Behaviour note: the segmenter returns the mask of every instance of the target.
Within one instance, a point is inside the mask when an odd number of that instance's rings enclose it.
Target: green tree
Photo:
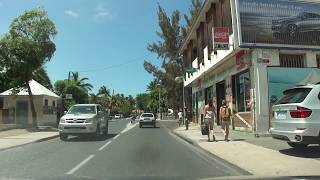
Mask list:
[[[136,102],[136,107],[140,109],[140,110],[149,111],[148,107],[148,103],[150,98],[149,99],[149,94],[145,93],[142,93],[137,95],[135,100]]]
[[[14,19],[9,28],[9,31],[0,40],[0,62],[5,70],[5,72],[14,87],[25,87],[28,91],[33,122],[33,127],[37,128],[37,117],[34,104],[32,92],[28,82],[33,78],[36,71],[43,67],[46,62],[50,61],[56,49],[54,42],[52,40],[57,33],[54,23],[49,18],[46,11],[40,8],[36,8],[26,12]]]
[[[71,72],[71,75],[70,80],[75,81],[77,85],[87,90],[88,91],[90,91],[93,87],[93,85],[90,85],[92,84],[85,82],[89,80],[89,78],[85,77],[80,79],[79,74],[78,72]]]
[[[40,68],[33,73],[33,79],[40,83],[42,85],[49,89],[53,89],[53,87],[51,83],[50,79],[45,68],[43,67]]]
[[[56,93],[62,97],[65,97],[66,94],[72,94],[72,100],[66,100],[66,102],[74,102],[70,104],[72,104],[77,103],[75,104],[82,103],[86,103],[88,99],[88,94],[86,90],[80,86],[74,81],[63,80],[59,80],[54,83],[54,89]],[[66,108],[70,108],[68,104]]]
[[[201,9],[202,5],[202,0],[192,0],[192,4],[189,10],[191,16],[184,15],[187,25],[186,27],[181,25],[180,18],[180,12],[176,10],[169,17],[163,8],[159,4],[158,9],[158,20],[160,31],[156,31],[156,33],[160,39],[160,40],[148,44],[147,49],[152,52],[158,55],[158,58],[162,60],[162,65],[160,69],[146,60],[144,63],[144,67],[146,71],[153,75],[156,79],[160,79],[162,82],[162,84],[168,94],[168,105],[173,108],[177,109],[182,106],[182,88],[181,84],[177,84],[174,79],[175,77],[183,75],[182,69],[184,64],[178,61],[178,53],[184,39],[188,30]]]
[[[191,28],[198,15],[201,10],[203,2],[203,0],[192,0],[192,5],[189,9],[189,15],[185,14],[184,13],[184,18],[186,22],[186,26],[182,27],[182,32],[184,37],[186,36],[188,31],[190,31]]]
[[[106,97],[110,97],[110,90],[105,86],[104,86],[100,87],[100,89],[98,90],[98,94],[96,95],[105,95]]]

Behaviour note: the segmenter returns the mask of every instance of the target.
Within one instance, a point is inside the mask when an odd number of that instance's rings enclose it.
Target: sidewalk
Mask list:
[[[39,132],[31,132],[25,129],[11,129],[13,130],[1,131],[0,134],[0,151],[3,150],[9,149],[15,147],[24,145],[36,142],[46,141],[47,140],[55,138],[59,136],[57,131],[48,131],[44,130]]]
[[[255,175],[262,176],[276,176],[283,175],[281,176],[292,175],[320,175],[319,166],[320,168],[320,161],[312,159],[290,156],[283,154],[276,150],[269,149],[261,146],[255,145],[245,141],[245,139],[239,138],[234,137],[234,135],[230,137],[231,141],[227,142],[223,141],[223,134],[219,128],[220,127],[215,127],[215,134],[217,142],[207,142],[207,136],[201,135],[200,127],[197,125],[190,124],[189,128],[186,132],[185,127],[180,127],[174,130],[173,133],[190,143],[203,149]]]

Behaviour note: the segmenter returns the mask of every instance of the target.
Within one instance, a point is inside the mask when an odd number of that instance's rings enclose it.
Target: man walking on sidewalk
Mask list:
[[[231,110],[227,105],[226,101],[224,100],[222,100],[222,106],[220,107],[219,120],[221,124],[221,126],[224,132],[224,139],[225,141],[229,141],[228,137],[229,135],[229,127],[231,123]]]

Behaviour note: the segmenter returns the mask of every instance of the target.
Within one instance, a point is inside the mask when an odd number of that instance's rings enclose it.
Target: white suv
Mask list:
[[[98,138],[102,134],[106,135],[108,132],[108,116],[106,111],[98,104],[78,104],[71,107],[68,112],[66,112],[64,116],[61,117],[59,124],[59,134],[61,140],[67,140],[68,135],[80,135],[89,134],[96,138]]]
[[[294,88],[284,91],[284,95],[272,108],[273,112],[272,127],[270,130],[273,138],[287,141],[290,146],[296,148],[302,148],[306,147],[310,144],[320,144],[320,85],[319,83],[316,85],[312,85],[298,86]]]
[[[143,113],[140,117],[139,121],[139,125],[140,129],[143,125],[152,125],[155,129],[156,127],[156,121],[154,115],[151,113]]]

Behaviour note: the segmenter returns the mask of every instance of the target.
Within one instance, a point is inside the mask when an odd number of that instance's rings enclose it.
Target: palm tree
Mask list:
[[[89,79],[85,77],[86,78],[81,78],[80,80],[79,75],[79,73],[77,72],[71,72],[71,77],[70,77],[72,81],[75,81],[77,85],[87,90],[88,91],[90,91],[93,87],[94,86],[89,83],[85,83],[85,81],[89,80]]]
[[[98,90],[98,94],[96,95],[104,95],[106,97],[110,97],[110,90],[105,86],[104,86],[100,87],[100,89]]]
[[[157,88],[158,84],[159,84],[159,80],[157,79],[155,79],[151,81],[147,86],[147,90],[151,91]]]

